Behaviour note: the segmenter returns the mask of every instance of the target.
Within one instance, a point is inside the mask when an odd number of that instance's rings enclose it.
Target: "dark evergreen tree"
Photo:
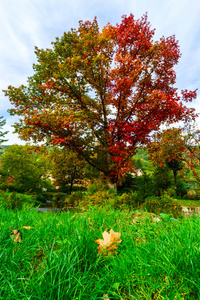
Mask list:
[[[3,127],[6,123],[6,120],[2,118],[4,117],[2,115],[0,118],[0,146],[2,143],[7,141],[8,140],[4,139],[4,137],[8,132],[9,131],[2,132],[4,131],[1,131]],[[0,148],[1,150],[1,146]]]
[[[175,184],[176,184],[177,180],[177,175],[178,171],[182,170],[184,166],[183,162],[181,160],[177,160],[173,159],[170,161],[166,161],[166,164],[173,172]]]

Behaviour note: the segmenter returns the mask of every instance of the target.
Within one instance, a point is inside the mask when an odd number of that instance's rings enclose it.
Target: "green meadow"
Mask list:
[[[38,213],[36,209],[28,210],[0,210],[0,300],[31,300],[46,299],[50,300],[73,299],[118,299],[122,300],[129,299],[200,299],[200,217],[182,217],[177,219],[168,214],[161,214],[157,217],[155,214],[142,211],[124,211],[101,208],[90,208],[86,211],[48,212]],[[121,233],[122,242],[117,245],[117,250],[107,257],[97,251],[97,244],[95,240],[101,239],[104,231],[110,232],[110,228]],[[14,241],[10,234],[13,229],[19,229],[22,242]]]

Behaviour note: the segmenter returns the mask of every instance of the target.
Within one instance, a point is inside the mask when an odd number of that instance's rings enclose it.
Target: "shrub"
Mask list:
[[[37,193],[36,200],[43,203],[46,203],[46,197],[43,195],[39,193],[38,195]]]
[[[119,198],[118,203],[118,208],[128,208],[132,209],[137,207],[138,200],[137,202],[137,200],[138,196],[136,191],[134,192],[124,193],[119,197],[117,198]]]
[[[172,187],[171,187],[166,190],[168,191],[166,191],[169,196],[173,198],[176,198],[177,194],[176,193],[176,188]]]
[[[0,200],[0,207],[5,208],[3,209],[8,209],[13,210],[25,208],[25,207],[29,209],[30,208],[33,206],[33,203],[31,203],[26,199],[26,195],[22,195],[15,193],[17,192],[8,193],[1,190],[0,191],[1,195]]]
[[[127,193],[132,193],[132,192],[131,188],[126,187],[122,189],[119,188],[119,191],[117,188],[118,193],[121,194],[125,194],[123,193],[129,194]]]
[[[143,175],[145,176],[137,177],[135,179],[135,188],[137,192],[137,197],[136,202],[139,203],[144,203],[146,198],[157,195],[156,190],[155,184],[153,178],[148,175]]]
[[[84,194],[80,191],[76,191],[78,192],[72,192],[72,194],[67,196],[67,198],[65,200],[66,205],[70,207],[75,207],[79,206],[80,203],[84,202]],[[85,206],[84,203],[83,206]]]
[[[137,192],[133,192],[130,190],[126,193],[121,194],[121,195],[117,193],[117,191],[113,189],[109,189],[107,185],[103,184],[95,184],[90,186],[88,190],[84,195],[81,204],[81,206],[87,207],[90,206],[101,206],[109,208],[120,209],[125,209],[123,208],[129,209],[137,207]],[[68,203],[72,203],[72,199],[74,199],[74,194],[72,197],[68,197]],[[77,201],[76,199],[75,197],[75,201]]]
[[[62,202],[64,202],[66,198],[66,194],[61,192],[57,192],[59,193],[54,193],[52,200],[53,201],[57,203]]]
[[[118,186],[117,187],[117,191],[120,193],[125,193],[129,190],[130,192],[130,190],[134,190],[135,188],[135,178],[129,173],[127,173],[125,179],[124,177],[122,183]]]
[[[93,184],[89,185],[87,191],[87,195],[89,195],[89,196],[94,194],[99,191],[105,191],[109,190],[109,188],[107,184],[102,182],[96,182]]]
[[[114,193],[109,190],[99,190],[94,193],[90,195],[91,194],[86,194],[86,195],[82,204],[85,206],[106,206],[110,205],[115,206],[117,205],[116,200],[119,200],[114,198],[116,197],[115,193]]]
[[[19,192],[19,189],[15,186],[11,184],[8,184],[4,182],[0,184],[0,190],[3,191],[1,190],[5,191],[14,192]]]
[[[195,200],[199,199],[199,196],[196,190],[194,189],[189,189],[187,190],[187,194],[186,198],[190,200],[194,200],[197,199]]]
[[[187,189],[182,181],[178,181],[176,184],[176,194],[178,198],[183,198],[185,194],[186,195],[187,193]]]
[[[171,185],[172,183],[172,179],[170,175],[170,169],[166,166],[162,166],[164,167],[157,167],[154,172],[153,176],[155,185],[157,191],[157,195],[161,196],[160,195],[164,192],[163,191],[168,189]]]
[[[172,198],[166,193],[168,192],[164,192],[161,196],[162,197],[151,197],[147,198],[144,204],[143,204],[142,208],[148,210],[146,211],[151,212],[157,214],[164,213],[173,215],[176,218],[181,216],[182,214],[182,210],[181,206],[174,203]]]

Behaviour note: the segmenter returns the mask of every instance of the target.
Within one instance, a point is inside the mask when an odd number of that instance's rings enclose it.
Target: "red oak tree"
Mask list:
[[[54,42],[52,49],[40,49],[36,48],[37,62],[33,67],[34,75],[28,78],[28,85],[16,88],[9,86],[5,94],[9,96],[11,103],[16,107],[10,110],[12,114],[16,114],[23,117],[15,127],[21,138],[26,140],[31,138],[35,141],[46,140],[50,143],[58,144],[63,147],[67,147],[84,157],[87,162],[105,174],[113,183],[118,181],[130,167],[129,161],[137,146],[146,143],[151,132],[159,129],[161,124],[168,123],[195,118],[194,110],[183,105],[182,101],[192,101],[196,96],[196,91],[183,91],[179,94],[175,86],[176,74],[173,68],[178,62],[180,51],[175,36],[163,37],[158,41],[153,41],[154,31],[150,27],[146,14],[137,20],[131,15],[122,17],[121,23],[114,26],[108,24],[100,31],[96,18],[92,21],[80,21],[78,29],[72,29]]]

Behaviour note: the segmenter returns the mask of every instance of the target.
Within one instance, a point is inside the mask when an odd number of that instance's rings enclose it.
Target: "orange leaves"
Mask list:
[[[12,238],[14,242],[17,243],[21,242],[22,240],[20,233],[20,231],[16,229],[14,229],[13,231],[12,229],[11,236],[11,240]]]
[[[173,160],[178,161],[182,160],[182,154],[185,150],[185,146],[184,141],[182,134],[182,129],[178,128],[171,128],[161,132],[157,132],[153,137],[152,135],[152,140],[151,144],[148,145],[148,152],[152,161],[154,165],[157,165],[164,166],[165,162],[165,161],[169,162]]]
[[[183,100],[187,102],[191,102],[194,98],[195,100],[197,96],[197,89],[193,91],[189,91],[186,89],[187,90],[182,90],[181,93],[183,97]]]
[[[52,139],[52,143],[56,145],[57,144],[65,144],[66,143],[66,139],[62,138],[61,138],[58,136],[54,136]]]
[[[117,247],[117,243],[121,243],[123,241],[120,239],[121,233],[117,232],[114,232],[112,228],[110,231],[110,235],[107,231],[104,231],[102,235],[103,235],[103,240],[101,239],[96,240],[95,242],[99,245],[97,248],[99,254],[101,254],[101,253],[106,256],[108,256],[112,254],[112,253],[116,251]]]
[[[18,243],[22,242],[22,238],[20,230],[16,229],[15,229],[11,231],[11,236],[10,234],[11,239],[15,242],[13,243]],[[22,226],[22,229],[26,230],[30,230],[31,228],[31,226]]]

